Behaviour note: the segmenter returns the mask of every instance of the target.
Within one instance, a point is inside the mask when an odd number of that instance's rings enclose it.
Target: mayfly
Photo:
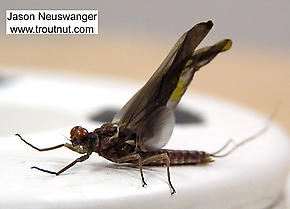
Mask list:
[[[225,39],[213,45],[196,50],[196,48],[209,32],[213,25],[212,21],[198,23],[188,31],[184,33],[174,46],[160,66],[147,82],[121,109],[114,117],[111,123],[105,123],[100,127],[91,132],[82,127],[78,126],[73,127],[70,132],[70,143],[65,143],[52,147],[40,149],[27,142],[18,134],[16,134],[20,139],[33,148],[39,151],[47,151],[63,147],[79,153],[83,155],[57,172],[55,172],[36,167],[31,167],[41,171],[55,175],[59,175],[79,162],[87,160],[91,155],[94,152],[108,160],[118,163],[129,163],[138,166],[140,172],[142,183],[142,187],[146,185],[143,174],[142,167],[147,165],[156,166],[166,166],[168,181],[172,195],[175,191],[170,179],[170,166],[175,165],[188,165],[205,164],[213,162],[213,158],[225,156],[242,144],[238,144],[227,153],[223,155],[216,155],[230,143],[228,143],[216,153],[208,153],[203,151],[162,149],[167,143],[173,131],[175,120],[173,112],[190,83],[195,73],[202,67],[207,64],[218,54],[231,48],[232,42],[230,39]]]

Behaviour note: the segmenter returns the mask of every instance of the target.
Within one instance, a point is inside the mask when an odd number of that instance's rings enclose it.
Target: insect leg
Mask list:
[[[77,152],[81,154],[85,154],[87,152],[85,152],[78,147],[74,147],[70,144],[66,143],[62,144],[47,148],[41,148],[43,149],[38,148],[35,146],[31,144],[22,138],[19,134],[14,134],[17,136],[25,143],[34,149],[38,151],[48,151],[56,149],[63,147],[65,147],[73,151]]]
[[[126,156],[124,156],[120,158],[113,160],[117,163],[124,163],[137,160],[140,158],[140,155],[136,153],[132,154],[130,154]]]
[[[147,184],[145,181],[143,173],[142,165],[143,163],[141,158],[139,154],[138,165],[139,165],[139,169],[142,181],[142,187],[146,186]]]
[[[118,163],[123,163],[138,160],[138,164],[141,177],[142,181],[142,185],[143,187],[148,184],[145,181],[143,173],[143,168],[142,170],[143,165],[150,164],[150,163],[158,161],[159,162],[166,162],[164,163],[167,167],[167,173],[169,185],[170,185],[171,193],[172,194],[176,193],[176,191],[173,186],[171,182],[170,173],[170,168],[169,170],[170,164],[170,160],[167,154],[168,153],[163,153],[151,156],[144,158],[141,157],[140,154],[136,153],[114,160]]]
[[[90,155],[91,154],[88,154],[84,155],[78,158],[74,161],[66,166],[62,169],[57,172],[55,172],[39,168],[34,166],[30,168],[35,169],[40,170],[40,171],[52,174],[55,174],[56,176],[59,175],[73,166],[77,163],[80,162],[82,162],[88,159]]]
[[[138,164],[141,177],[142,181],[142,185],[143,187],[148,184],[145,181],[143,173],[142,164],[142,160],[140,154],[136,153],[132,154],[131,154],[120,158],[115,160],[115,162],[120,163],[124,163],[132,161],[134,161],[138,160]]]
[[[34,149],[40,151],[49,151],[55,149],[60,148],[66,145],[64,144],[62,144],[47,148],[43,148],[41,149],[36,147],[25,140],[18,134],[15,134],[15,136],[17,136],[25,143]]]
[[[173,186],[171,182],[170,173],[170,168],[169,170],[170,164],[170,159],[168,155],[166,154],[168,153],[163,153],[155,155],[154,155],[146,158],[142,160],[142,164],[144,165],[149,164],[153,162],[164,162],[165,166],[166,164],[167,169],[167,173],[168,181],[171,191],[171,195],[172,195],[177,192],[176,191]]]

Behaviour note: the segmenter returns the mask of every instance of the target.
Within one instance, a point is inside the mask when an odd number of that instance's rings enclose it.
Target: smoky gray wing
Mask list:
[[[142,101],[145,97],[144,95],[149,91],[152,83],[156,82],[156,80],[160,77],[162,73],[165,73],[168,68],[172,63],[176,55],[176,53],[184,40],[187,33],[184,33],[179,39],[169,53],[162,63],[143,87],[122,107],[120,111],[116,113],[112,121],[113,123],[117,123],[119,122],[125,124],[130,118],[130,114],[135,114],[133,113],[137,110],[134,110],[135,105]]]
[[[142,151],[150,150],[159,149],[165,146],[170,138],[173,131],[174,126],[175,122],[175,118],[174,114],[172,110],[165,106],[164,106],[157,109],[148,116],[144,123],[143,129],[140,131],[139,136],[139,141],[137,142]]]
[[[203,22],[196,25],[182,36],[177,42],[166,58],[157,70],[148,81],[129,101],[114,117],[113,122],[131,129],[139,133],[143,130],[147,118],[154,112],[160,108],[167,105],[169,99],[177,85],[181,74],[188,60],[192,55],[195,49],[204,38],[212,27],[213,25],[212,20],[207,22]]]

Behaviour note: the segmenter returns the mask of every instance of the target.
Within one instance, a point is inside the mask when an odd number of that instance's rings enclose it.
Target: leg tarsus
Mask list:
[[[169,186],[170,186],[171,194],[172,196],[175,192],[176,194],[176,191],[171,182],[170,173],[169,169],[170,165],[167,165],[167,173]]]
[[[168,182],[170,187],[171,193],[171,195],[175,193],[176,193],[176,191],[171,182],[170,173],[170,159],[167,153],[166,152],[161,154],[151,156],[142,160],[142,164],[144,165],[149,164],[153,162],[159,161],[160,162],[164,162],[165,160],[166,169],[167,167],[167,172]]]
[[[15,136],[17,136],[25,143],[34,149],[40,151],[47,151],[63,147],[64,146],[66,145],[64,144],[62,144],[55,146],[47,148],[43,148],[41,149],[36,147],[28,142],[22,138],[20,134],[15,134]]]
[[[166,162],[167,172],[169,187],[170,185],[171,194],[172,196],[175,192],[176,194],[176,191],[171,182],[170,173],[170,160],[168,155],[167,154],[166,152]]]
[[[147,184],[144,180],[143,178],[142,181],[142,187],[148,186],[147,185]]]
[[[38,167],[34,166],[30,168],[33,169],[37,169],[37,170],[51,174],[58,175],[57,172],[55,172],[43,169],[42,169]]]
[[[80,162],[82,162],[88,159],[90,155],[91,154],[87,154],[85,155],[84,155],[78,158],[74,161],[63,168],[57,172],[51,171],[44,169],[36,167],[34,166],[30,168],[34,169],[38,169],[37,170],[51,174],[53,174],[57,176],[59,175],[73,166],[77,163]]]
[[[144,187],[148,184],[145,181],[145,179],[143,174],[142,163],[143,165],[142,160],[142,159],[139,153],[135,153],[127,156],[121,157],[123,158],[116,159],[114,160],[118,163],[124,163],[132,161],[138,160],[138,165],[141,177],[142,183],[142,187]]]
[[[142,159],[140,155],[138,153],[138,156],[139,160],[138,158],[139,169],[140,173],[142,182],[142,187],[143,187],[147,186],[147,182],[146,184],[143,173],[142,164]]]

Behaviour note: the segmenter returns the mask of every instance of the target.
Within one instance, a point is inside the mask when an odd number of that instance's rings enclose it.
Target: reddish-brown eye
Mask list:
[[[70,132],[71,137],[73,137],[76,131],[80,128],[83,128],[80,126],[76,126],[72,128]]]
[[[75,131],[74,136],[77,140],[81,140],[88,137],[88,133],[89,134],[87,130],[81,127],[80,127]]]

